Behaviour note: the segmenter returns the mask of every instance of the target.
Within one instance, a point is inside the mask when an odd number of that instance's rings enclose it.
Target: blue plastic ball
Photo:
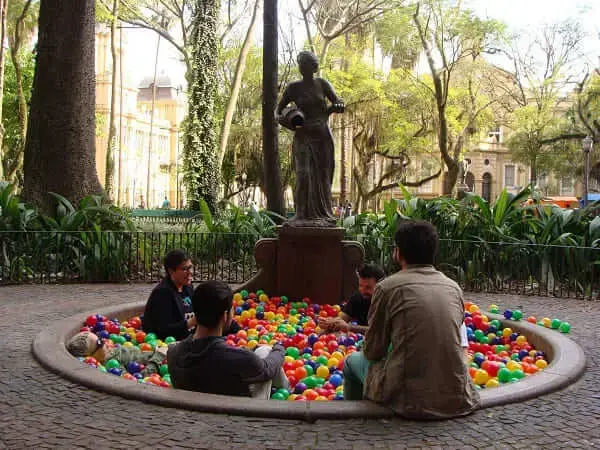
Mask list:
[[[492,325],[491,324],[488,328],[487,332],[490,333],[496,333],[498,331],[496,326]]]
[[[130,374],[134,374],[140,372],[140,367],[139,363],[135,362],[136,361],[132,361],[127,364],[127,370]]]
[[[512,313],[513,315],[512,311],[507,309],[508,310],[505,310],[503,314],[506,319],[511,319],[512,317]]]
[[[142,374],[139,372],[135,373],[133,375],[136,379],[140,380],[144,378]]]
[[[110,368],[109,370],[108,368],[108,373],[110,373],[117,376],[121,376],[122,374],[122,370],[118,368]]]
[[[302,353],[305,354],[311,354],[312,356],[312,348],[308,347],[304,348]]]
[[[529,356],[529,352],[526,350],[520,350],[519,353],[519,359],[521,360],[526,357]]]
[[[315,334],[312,334],[308,337],[307,342],[308,340],[308,345],[312,347],[319,339],[319,336]]]
[[[510,336],[510,341],[515,341],[519,335],[517,334],[519,333],[512,333]]]
[[[250,305],[247,301],[243,303],[242,307],[244,310],[248,310],[250,309]]]
[[[108,332],[104,330],[99,333],[99,337],[105,340],[108,339],[109,339],[109,334]]]
[[[329,381],[332,385],[336,387],[340,386],[343,382],[343,378],[339,375],[338,374],[334,374],[330,376]]]
[[[241,306],[237,306],[235,309],[235,313],[236,315],[240,315],[242,313],[243,309]]]
[[[312,308],[315,313],[319,313],[320,311],[320,305],[316,304],[314,304],[313,303]]]
[[[260,320],[264,319],[264,312],[260,312],[260,311],[256,313],[256,319]]]

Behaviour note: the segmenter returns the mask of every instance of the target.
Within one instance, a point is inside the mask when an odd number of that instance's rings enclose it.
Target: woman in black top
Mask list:
[[[169,336],[173,336],[177,341],[185,339],[196,326],[196,319],[193,312],[191,300],[193,293],[192,281],[193,277],[193,266],[190,256],[183,250],[178,250],[169,251],[164,259],[165,277],[153,290],[147,302],[142,320],[142,328],[147,333],[154,332],[159,339],[163,340]],[[232,322],[232,327],[225,334],[236,333],[240,328],[236,322]]]

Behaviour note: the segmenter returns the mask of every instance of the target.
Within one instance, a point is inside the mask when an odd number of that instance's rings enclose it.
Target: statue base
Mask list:
[[[336,304],[348,299],[358,289],[358,279],[356,271],[362,266],[364,259],[364,249],[360,243],[352,241],[343,241],[344,229],[337,227],[284,226],[278,228],[278,238],[261,239],[255,246],[255,257],[259,270],[256,276],[239,288],[251,291],[261,289],[273,296],[285,295],[294,300],[300,300],[306,296],[315,304]]]

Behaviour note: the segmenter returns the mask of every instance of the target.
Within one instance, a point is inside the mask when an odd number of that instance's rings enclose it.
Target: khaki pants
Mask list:
[[[249,387],[252,398],[264,399],[269,400],[272,386],[276,388],[289,388],[289,383],[282,367],[274,379],[264,382],[251,384]],[[270,353],[272,349],[270,346],[262,346],[257,348],[254,353],[262,359],[266,358]]]

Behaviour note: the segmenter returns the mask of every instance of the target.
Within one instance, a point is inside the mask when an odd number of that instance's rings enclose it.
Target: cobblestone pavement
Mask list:
[[[24,286],[0,288],[0,448],[158,448],[169,447],[217,449],[240,448],[298,449],[313,448],[529,448],[600,448],[600,349],[598,327],[600,320],[600,303],[566,299],[466,294],[467,298],[483,306],[496,303],[503,307],[521,307],[527,315],[558,317],[573,324],[572,336],[586,351],[588,368],[583,378],[565,390],[526,402],[479,411],[470,417],[440,422],[417,422],[398,419],[370,421],[366,420],[318,421],[314,424],[299,422],[205,414],[160,407],[98,393],[64,380],[40,367],[29,352],[32,339],[40,327],[73,314],[105,306],[145,299],[151,285],[69,285],[65,286]]]

